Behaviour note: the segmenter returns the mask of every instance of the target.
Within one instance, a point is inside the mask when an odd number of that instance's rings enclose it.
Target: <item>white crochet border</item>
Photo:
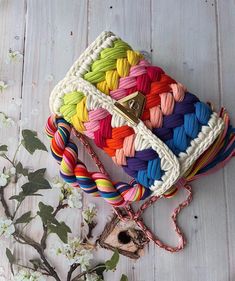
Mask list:
[[[153,148],[158,154],[161,160],[161,167],[165,172],[160,181],[155,180],[154,184],[149,188],[153,191],[152,196],[154,195],[161,196],[181,177],[207,148],[212,144],[223,129],[224,125],[223,120],[214,112],[213,112],[207,126],[202,126],[201,132],[198,135],[198,137],[191,141],[190,145],[185,152],[180,152],[178,159],[167,146],[147,128],[141,120],[137,126],[133,126],[113,110],[115,100],[99,91],[99,90],[90,83],[81,78],[90,68],[91,63],[98,58],[101,51],[105,48],[112,46],[113,41],[119,39],[111,32],[103,32],[84,52],[72,66],[63,80],[58,83],[52,92],[50,98],[50,108],[52,112],[60,116],[62,115],[59,110],[63,103],[63,98],[65,94],[74,91],[82,91],[87,97],[88,110],[95,109],[101,107],[109,111],[112,116],[112,126],[114,123],[117,127],[125,124],[133,128],[136,134],[135,144],[135,148],[137,151],[149,148]]]

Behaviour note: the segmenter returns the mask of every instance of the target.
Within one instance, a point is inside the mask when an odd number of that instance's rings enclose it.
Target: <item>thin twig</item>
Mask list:
[[[70,268],[67,275],[67,281],[70,281],[72,276],[72,273],[76,270],[79,265],[80,267],[80,264],[72,264],[70,267]]]
[[[9,208],[4,197],[4,189],[5,189],[7,185],[0,188],[0,202],[2,203],[4,210],[6,216],[12,220],[12,216],[10,212]]]
[[[20,233],[18,230],[16,230],[15,235],[16,235],[23,241],[35,249],[38,253],[41,259],[44,263],[50,273],[50,276],[55,277],[53,278],[57,281],[61,281],[61,280],[56,272],[47,259],[44,253],[44,249],[43,249],[42,245],[41,245],[29,237]]]
[[[68,204],[63,204],[60,200],[59,204],[53,213],[54,218],[58,213],[59,211],[63,209],[68,207]]]
[[[13,161],[9,159],[7,155],[5,154],[3,154],[2,157],[8,161],[13,165],[13,168],[15,166]]]
[[[39,272],[44,275],[49,276],[50,276],[50,273],[46,272],[39,271],[34,268],[33,268],[29,266],[24,265],[16,263],[13,265],[16,265],[20,267],[26,268],[30,270]]]
[[[104,268],[105,265],[99,265],[97,266],[96,266],[86,271],[81,272],[81,273],[72,279],[72,281],[79,281],[79,279],[87,274],[92,273],[98,269],[100,268]]]
[[[92,222],[88,224],[88,230],[89,228],[88,232],[87,237],[88,240],[93,237],[92,233],[94,228],[96,227],[97,223],[94,221],[92,221]]]
[[[12,216],[12,219],[14,219],[18,210],[20,207],[23,201],[19,202],[18,202],[17,206]]]
[[[19,145],[18,145],[16,150],[14,154],[12,162],[15,163],[12,165],[16,165],[15,164],[16,157],[20,147],[22,144],[22,142],[20,142]]]

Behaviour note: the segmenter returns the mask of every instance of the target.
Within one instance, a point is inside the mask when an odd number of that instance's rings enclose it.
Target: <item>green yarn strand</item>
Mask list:
[[[78,103],[83,99],[84,95],[82,92],[79,92],[75,91],[70,93],[65,94],[64,99],[63,97],[64,103],[65,104],[76,104]]]
[[[84,75],[84,79],[88,81],[93,84],[96,83],[100,82],[104,80],[105,80],[105,72],[101,72],[95,71],[97,72],[89,72]]]
[[[116,68],[116,60],[112,59],[103,58],[103,59],[98,60],[93,63],[92,66],[92,70],[93,72],[100,71],[106,71],[111,70]]]

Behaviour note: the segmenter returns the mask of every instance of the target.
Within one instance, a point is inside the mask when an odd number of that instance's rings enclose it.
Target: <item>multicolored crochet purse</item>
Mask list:
[[[219,114],[214,112],[212,106],[201,101],[194,95],[188,92],[184,86],[170,77],[159,67],[151,65],[139,52],[135,51],[126,43],[111,32],[103,32],[85,51],[74,64],[65,77],[53,90],[50,97],[50,108],[52,113],[47,122],[46,131],[51,140],[51,150],[54,157],[60,165],[60,173],[63,179],[75,187],[79,187],[87,193],[97,197],[101,197],[111,204],[121,219],[134,219],[148,237],[161,247],[171,251],[177,251],[183,248],[185,241],[176,223],[176,216],[182,208],[189,204],[192,197],[189,182],[206,174],[213,172],[224,165],[234,155],[235,145],[235,131],[229,124],[229,118],[227,113],[223,108]],[[187,199],[176,209],[172,218],[175,224],[176,230],[180,237],[180,244],[176,247],[171,247],[164,244],[144,225],[140,216],[146,208],[162,196],[167,197],[173,196],[180,187],[186,188],[189,194]],[[107,153],[113,160],[116,165],[122,167],[127,174],[134,179],[129,183],[119,182],[112,182],[87,141],[86,137],[93,139],[96,145]],[[83,142],[99,168],[100,172],[90,172],[79,159],[77,146],[71,138],[72,132]],[[145,199],[150,197],[136,213],[129,203]]]

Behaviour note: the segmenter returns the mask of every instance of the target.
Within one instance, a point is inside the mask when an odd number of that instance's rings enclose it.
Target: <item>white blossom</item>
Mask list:
[[[8,84],[3,81],[0,81],[0,92],[3,92],[8,86]]]
[[[81,266],[81,270],[83,271],[87,270],[90,265],[90,261],[93,257],[93,255],[91,251],[91,250],[82,249],[80,252],[80,255],[77,256],[75,260],[75,263],[79,263]]]
[[[1,173],[0,176],[0,186],[5,186],[7,183],[9,181],[14,177],[16,173],[16,169],[15,167],[11,167],[11,168],[4,169],[4,173]]]
[[[4,173],[1,173],[0,176],[0,187],[5,186],[6,185],[8,181],[9,175]]]
[[[63,188],[65,184],[65,182],[58,176],[56,176],[52,178],[51,182],[51,186],[54,188]]]
[[[14,120],[6,116],[4,113],[0,112],[0,128],[5,128],[3,127],[7,128],[11,127],[15,124]]]
[[[92,274],[87,274],[86,277],[86,281],[104,281],[95,273],[90,273]]]
[[[7,168],[4,173],[9,176],[14,176],[16,173],[16,168],[14,167],[10,167],[12,168]]]
[[[33,272],[28,270],[22,269],[14,276],[14,280],[17,281],[46,281],[46,280],[40,272],[35,272],[37,271]]]
[[[86,221],[89,225],[96,216],[97,214],[97,209],[95,204],[91,203],[89,203],[87,207],[82,213],[83,218],[85,221],[85,223]]]
[[[68,206],[71,208],[81,208],[82,206],[82,200],[81,202],[82,197],[81,193],[77,190],[79,189],[73,188],[70,195],[69,194],[67,198],[68,204]]]
[[[2,219],[1,217],[0,222],[0,236],[2,236],[2,235],[6,238],[8,238],[15,232],[15,228],[12,221],[9,219]]]
[[[81,265],[81,269],[83,270],[87,270],[87,269],[90,265],[90,261],[93,257],[92,251],[88,244],[83,243],[81,239],[79,238],[70,238],[67,244],[63,244],[58,248],[55,251],[57,255],[62,255],[66,257],[69,264],[70,265],[79,263]]]
[[[16,173],[16,168],[15,167],[11,167],[10,170],[10,175],[15,175]]]
[[[6,63],[14,62],[18,62],[22,60],[23,56],[19,51],[12,51],[11,48],[8,52],[8,55]]]
[[[60,177],[56,176],[51,181],[51,185],[52,187],[57,189],[59,188],[61,192],[60,195],[60,201],[64,201],[64,203],[67,203],[70,208],[81,208],[82,206],[82,198],[81,193],[78,188],[75,188],[68,184]]]

